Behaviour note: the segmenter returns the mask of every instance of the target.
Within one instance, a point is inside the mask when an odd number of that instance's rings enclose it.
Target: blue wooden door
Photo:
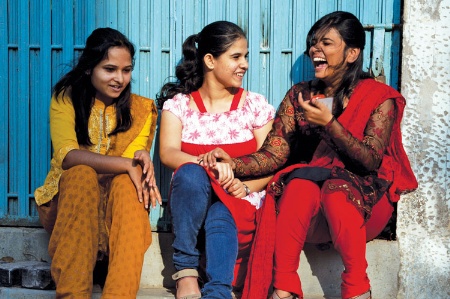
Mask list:
[[[52,86],[71,65],[83,48],[85,39],[94,28],[108,26],[118,29],[128,36],[137,47],[136,64],[133,74],[133,91],[153,99],[166,78],[174,75],[175,66],[181,57],[181,45],[185,38],[200,31],[207,23],[222,19],[234,22],[241,26],[248,36],[250,68],[246,75],[244,87],[265,95],[274,106],[278,106],[286,91],[294,83],[311,78],[312,70],[309,60],[303,55],[307,31],[316,20],[327,13],[336,10],[350,11],[360,18],[367,31],[367,42],[365,54],[365,68],[373,71],[375,75],[384,75],[387,83],[395,87],[399,87],[400,39],[401,31],[400,23],[401,0],[393,0],[194,0],[52,0],[0,0],[0,114],[0,225],[39,226],[33,195],[34,189],[42,184],[49,167],[51,155],[51,144],[49,134],[48,109]],[[167,199],[171,173],[160,164],[158,158],[158,141],[152,152],[163,197]],[[152,229],[169,230],[169,220],[163,208],[151,212]]]

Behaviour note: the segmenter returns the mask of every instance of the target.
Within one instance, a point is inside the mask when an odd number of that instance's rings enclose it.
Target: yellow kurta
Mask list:
[[[152,142],[156,123],[157,110],[153,101],[143,97],[132,94],[131,99],[131,109],[133,120],[139,116],[138,114],[143,111],[142,106],[150,106],[150,112],[146,117],[145,124],[137,129],[141,131],[129,142],[123,151],[119,148],[120,153],[115,153],[119,147],[115,144],[116,136],[107,136],[113,131],[116,126],[115,105],[106,107],[103,102],[96,100],[92,108],[89,120],[89,135],[92,145],[87,147],[82,148],[93,152],[106,155],[109,154],[118,155],[132,159],[135,151],[145,149],[149,150]],[[75,112],[70,98],[66,95],[57,101],[52,97],[50,108],[50,123],[52,144],[54,151],[51,163],[51,168],[45,180],[44,185],[35,190],[35,199],[38,206],[47,203],[57,194],[59,181],[63,172],[62,163],[68,152],[75,149],[80,149],[77,139],[75,129]],[[126,132],[117,134],[126,134]]]

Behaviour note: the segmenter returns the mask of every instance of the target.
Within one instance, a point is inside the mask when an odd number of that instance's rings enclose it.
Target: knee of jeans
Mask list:
[[[209,178],[206,172],[202,166],[193,163],[189,163],[181,166],[176,170],[172,179],[172,184],[177,186],[181,185],[182,186],[188,186],[191,188],[201,188],[210,187],[210,183]]]
[[[217,202],[213,204],[212,204],[208,211],[208,212],[205,223],[205,227],[207,228],[213,226],[220,226],[220,223],[224,224],[225,223],[226,223],[228,228],[232,228],[236,231],[236,225],[233,217],[231,213],[227,207],[221,202]]]

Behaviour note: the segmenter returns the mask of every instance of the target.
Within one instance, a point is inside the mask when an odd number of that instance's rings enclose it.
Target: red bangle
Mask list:
[[[331,120],[324,126],[326,130],[327,129],[328,129],[334,121],[335,120],[336,120],[334,116],[333,116]]]

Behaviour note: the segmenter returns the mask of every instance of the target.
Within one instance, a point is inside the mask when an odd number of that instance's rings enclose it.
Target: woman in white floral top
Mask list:
[[[183,45],[183,59],[176,69],[177,82],[164,84],[157,101],[163,109],[160,130],[160,160],[168,167],[175,170],[171,185],[170,206],[175,237],[173,245],[174,251],[173,261],[177,272],[173,277],[177,282],[177,298],[232,298],[232,290],[238,291],[242,289],[247,267],[247,263],[255,228],[255,217],[265,195],[264,188],[271,177],[254,180],[242,181],[233,177],[232,171],[227,163],[218,163],[215,169],[200,165],[199,156],[215,148],[219,145],[235,156],[255,152],[262,144],[272,125],[275,110],[262,95],[241,89],[243,78],[248,68],[247,57],[248,53],[246,37],[241,28],[231,22],[219,21],[208,25],[202,31],[187,38]],[[200,256],[204,249],[206,257],[206,280],[201,292],[197,281]],[[205,233],[205,245],[203,249],[198,237],[203,229]]]

